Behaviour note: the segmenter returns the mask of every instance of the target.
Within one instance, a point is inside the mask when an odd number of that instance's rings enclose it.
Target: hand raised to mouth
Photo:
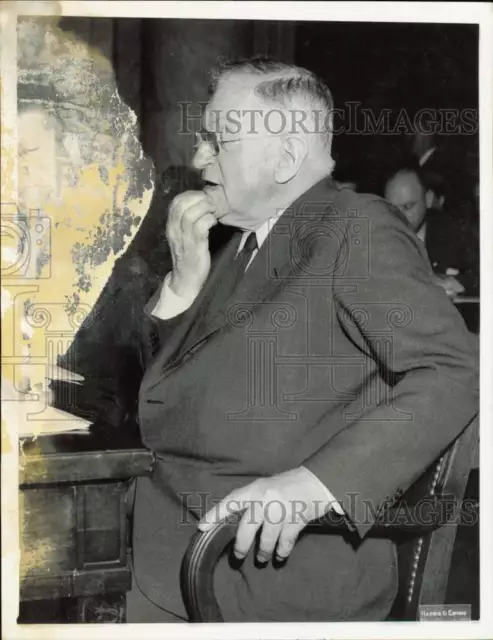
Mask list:
[[[198,294],[209,274],[211,262],[208,239],[210,230],[218,221],[214,214],[215,208],[212,199],[203,191],[187,191],[175,197],[170,206],[166,232],[172,255],[173,267],[170,283],[170,287],[176,295],[184,297]]]

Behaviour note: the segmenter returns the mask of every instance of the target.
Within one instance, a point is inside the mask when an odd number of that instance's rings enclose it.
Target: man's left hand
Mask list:
[[[245,510],[238,527],[234,548],[234,552],[237,558],[242,559],[246,557],[255,539],[257,532],[262,528],[257,558],[259,562],[267,563],[275,552],[277,561],[285,560],[290,554],[302,529],[311,521],[324,515],[332,503],[330,496],[322,483],[309,471],[302,467],[267,478],[261,478],[229,494],[202,518],[198,526],[201,531],[206,531],[233,513]]]

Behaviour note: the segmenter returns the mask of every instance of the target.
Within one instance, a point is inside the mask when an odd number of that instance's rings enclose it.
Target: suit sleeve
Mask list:
[[[443,290],[431,283],[429,264],[413,232],[381,200],[369,204],[367,212],[370,225],[367,252],[349,253],[342,277],[334,280],[335,317],[348,341],[357,349],[375,362],[381,375],[389,383],[386,397],[369,398],[362,406],[360,397],[349,403],[345,413],[347,425],[303,464],[325,484],[340,503],[362,538],[372,525],[371,515],[396,494],[403,492],[435,461],[478,413],[477,339],[468,332],[460,315]]]
[[[189,309],[194,303],[196,296],[194,295],[186,298],[176,295],[169,286],[171,271],[166,276],[157,296],[153,296],[152,303],[147,303],[146,308],[147,312],[151,317],[158,318],[162,320],[168,320],[180,315]]]
[[[200,295],[192,300],[184,300],[174,295],[167,285],[166,276],[160,285],[144,307],[143,311],[146,317],[151,320],[159,338],[159,344],[161,349],[166,347],[169,359],[173,356],[174,352],[179,348],[191,325],[196,317]],[[161,313],[162,317],[157,313]]]

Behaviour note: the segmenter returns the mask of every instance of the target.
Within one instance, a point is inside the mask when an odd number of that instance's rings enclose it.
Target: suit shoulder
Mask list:
[[[403,228],[413,232],[405,216],[395,207],[383,198],[374,194],[368,194],[358,193],[346,188],[338,190],[338,194],[335,205],[340,216],[351,218],[363,218],[368,219],[370,228],[376,228],[383,226],[394,228]]]
[[[362,194],[346,189],[341,189],[337,205],[339,218],[345,230],[346,244],[352,246],[354,241],[359,247],[358,255],[365,255],[371,253],[377,261],[380,254],[385,253],[405,252],[410,260],[419,255],[419,259],[428,265],[428,259],[425,246],[418,237],[406,218],[398,209],[381,197],[373,194]]]

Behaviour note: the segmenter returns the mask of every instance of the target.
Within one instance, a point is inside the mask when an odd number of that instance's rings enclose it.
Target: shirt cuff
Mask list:
[[[177,316],[181,314],[191,307],[195,299],[195,296],[184,297],[176,295],[169,286],[171,276],[171,272],[168,272],[161,288],[160,294],[154,307],[150,309],[150,315],[162,320],[166,320]]]
[[[319,484],[323,489],[327,497],[330,506],[338,515],[345,516],[344,510],[341,504],[340,504],[329,490],[321,481],[315,474],[305,467],[303,465],[302,468],[310,474]]]

